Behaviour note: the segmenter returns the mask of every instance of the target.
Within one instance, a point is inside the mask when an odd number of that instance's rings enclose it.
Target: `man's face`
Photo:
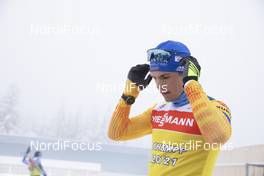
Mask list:
[[[174,72],[167,72],[155,71],[151,71],[150,73],[156,83],[156,85],[162,95],[167,102],[173,101],[175,99],[182,93],[183,89],[183,80],[182,82],[183,77],[180,73]]]

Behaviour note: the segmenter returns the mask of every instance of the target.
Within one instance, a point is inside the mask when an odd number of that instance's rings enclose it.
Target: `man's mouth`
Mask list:
[[[169,94],[171,92],[168,91],[166,92],[161,92],[162,96],[163,94],[164,96]]]

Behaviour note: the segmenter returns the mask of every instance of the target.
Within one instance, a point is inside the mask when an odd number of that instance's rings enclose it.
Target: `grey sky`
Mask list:
[[[208,95],[225,102],[230,106],[232,114],[233,135],[231,141],[236,146],[264,143],[262,108],[264,96],[262,92],[264,88],[262,81],[263,69],[263,61],[261,53],[264,48],[264,25],[263,21],[264,13],[264,4],[262,0],[239,0],[230,1],[224,0],[211,1],[207,0],[203,1],[192,0],[186,1],[175,1],[171,0],[157,1],[146,0],[142,1],[100,0],[96,1],[76,0],[43,0],[14,0],[10,1],[0,0],[0,83],[0,95],[3,95],[10,85],[14,84],[19,88],[20,96],[20,111],[24,118],[37,118],[53,113],[62,106],[72,110],[81,110],[88,114],[99,113],[98,117],[91,116],[90,118],[98,118],[105,113],[109,113],[109,120],[113,109],[122,91],[103,92],[98,89],[98,84],[102,83],[109,86],[123,85],[129,68],[136,64],[146,62],[146,50],[155,46],[159,43],[168,39],[180,41],[186,44],[202,66],[201,83]],[[152,82],[148,90],[142,93],[133,108],[132,114],[138,114],[157,101],[162,101]],[[135,145],[143,142],[147,146],[151,137],[148,137],[130,142]]]

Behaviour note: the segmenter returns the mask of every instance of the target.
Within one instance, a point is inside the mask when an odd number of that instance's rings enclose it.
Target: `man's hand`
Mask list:
[[[126,82],[126,86],[124,92],[125,96],[126,95],[132,96],[136,98],[137,97],[139,93],[139,89],[142,90],[148,86],[152,79],[153,78],[149,75],[145,78],[149,71],[149,65],[147,64],[140,64],[131,68],[128,74],[128,79]]]
[[[152,79],[152,78],[149,74],[148,76],[145,80],[145,78],[148,73],[150,69],[149,65],[147,64],[140,64],[138,65],[137,65],[131,68],[128,74],[128,79],[132,81],[134,83],[142,90],[148,86]]]
[[[198,62],[195,57],[189,56],[191,57],[183,58],[181,61],[181,65],[184,66],[183,79],[183,85],[184,85],[190,80],[194,80],[198,81],[198,80],[200,76],[201,67],[200,66]]]

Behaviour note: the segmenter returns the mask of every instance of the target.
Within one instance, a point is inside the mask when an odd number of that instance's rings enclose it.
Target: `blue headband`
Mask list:
[[[180,64],[180,60],[184,57],[192,56],[188,48],[183,44],[179,42],[171,41],[169,40],[158,45],[156,48],[150,49],[147,51],[148,55],[148,60],[150,63],[150,71],[156,71],[175,72],[182,72],[184,68]]]

